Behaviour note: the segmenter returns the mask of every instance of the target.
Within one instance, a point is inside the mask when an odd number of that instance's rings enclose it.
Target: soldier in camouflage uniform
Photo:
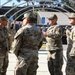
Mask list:
[[[71,30],[68,25],[67,27],[66,25],[66,35],[67,45],[69,42],[70,34]]]
[[[15,68],[15,75],[36,75],[36,73],[38,66],[38,51],[42,45],[41,40],[42,42],[42,31],[35,26],[33,24],[34,20],[32,19],[34,19],[31,13],[28,13],[24,14],[22,29],[21,27],[17,32],[14,37],[14,42],[12,44],[12,49],[16,56],[17,56],[18,60],[17,64]]]
[[[8,32],[7,28],[5,27],[7,24],[7,19],[4,15],[0,15],[0,75],[6,75],[7,68],[8,66],[8,61],[9,63],[8,58],[8,54],[10,46],[10,44]]]
[[[50,22],[50,26],[45,33],[44,31],[43,34],[45,35],[47,43],[46,44],[46,50],[48,50],[48,69],[51,75],[62,75],[62,71],[61,71],[63,63],[63,54],[62,41],[62,30],[59,26],[58,24],[57,26],[57,19],[58,19],[56,14],[51,14],[49,18],[48,16],[49,24]]]
[[[71,13],[71,15],[69,17],[70,23],[72,26],[71,30],[69,43],[67,49],[67,62],[66,71],[66,75],[75,75],[75,13]]]

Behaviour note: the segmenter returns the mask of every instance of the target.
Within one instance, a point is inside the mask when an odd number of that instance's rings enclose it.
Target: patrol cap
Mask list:
[[[50,20],[55,19],[58,19],[56,14],[52,14],[48,17],[46,17]]]
[[[30,13],[25,13],[23,18],[22,19],[26,18],[30,18],[31,14],[30,16]]]
[[[71,18],[75,18],[75,13],[71,13],[69,17],[69,20]]]
[[[7,20],[7,17],[4,15],[0,15],[0,20]]]

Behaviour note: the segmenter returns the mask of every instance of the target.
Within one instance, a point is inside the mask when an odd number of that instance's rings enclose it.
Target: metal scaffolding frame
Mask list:
[[[20,13],[21,11],[22,13],[20,15],[15,17],[15,21],[16,20],[20,17],[26,12],[28,12],[40,9],[45,9],[45,10],[49,9],[53,10],[64,13],[60,10],[62,10],[66,12],[70,13],[68,10],[63,7],[57,7],[53,5],[49,7],[47,7],[47,4],[39,4],[39,6],[35,5],[26,6],[26,7],[23,6],[22,9],[19,10],[12,14],[9,18],[12,16],[14,16]],[[14,10],[21,5],[25,4],[24,5],[25,5],[26,2],[22,2],[24,3],[20,3],[19,5],[13,7],[4,14],[5,15],[7,16],[9,14]],[[74,12],[75,12],[75,10],[71,7],[68,5],[63,5],[70,9]],[[0,5],[0,9],[6,4],[9,2],[13,1],[12,0],[8,0],[8,2],[4,3],[1,7]],[[28,2],[32,2],[34,1],[30,1]],[[49,2],[50,2],[50,1],[49,0]],[[52,2],[52,1],[51,0],[51,2]],[[30,8],[30,9],[29,10],[29,8]],[[27,11],[27,9],[28,9],[28,10]],[[24,12],[24,10],[25,10],[25,11]]]

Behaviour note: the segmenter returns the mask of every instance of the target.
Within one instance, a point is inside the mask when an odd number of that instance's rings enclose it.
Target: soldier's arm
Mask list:
[[[40,49],[43,43],[43,39],[38,46],[38,51]]]
[[[69,35],[70,35],[70,30],[66,30],[66,36]]]
[[[15,55],[17,55],[20,47],[22,35],[23,35],[23,30],[21,29],[19,29],[15,35],[14,37],[14,41],[12,42],[11,49]]]
[[[51,34],[48,35],[48,37],[51,37],[55,39],[59,39],[62,38],[62,29],[59,27],[57,27],[55,32]]]
[[[10,50],[11,44],[9,33],[8,34],[8,38],[6,39],[7,45],[8,52]]]
[[[70,52],[70,56],[75,56],[75,29],[73,32],[72,40],[72,44],[71,42],[72,47]]]
[[[41,40],[39,40],[40,42],[38,46],[38,51],[40,49],[43,43],[44,36],[42,31],[40,31],[39,39]]]
[[[6,43],[7,44],[3,47],[6,47],[7,51],[11,50],[10,49],[11,44],[10,41],[9,33],[7,28],[5,26],[6,34],[7,36],[5,41]]]

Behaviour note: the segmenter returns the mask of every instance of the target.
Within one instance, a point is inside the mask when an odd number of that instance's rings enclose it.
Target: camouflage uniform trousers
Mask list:
[[[16,67],[15,67],[14,75],[36,75],[36,72],[38,67],[38,56],[37,55],[38,53],[35,53],[34,54],[30,52],[30,53],[26,53],[27,52],[19,53],[18,60]],[[24,53],[24,54],[23,54]]]
[[[66,55],[67,55],[67,59],[66,70],[66,75],[75,75],[75,57],[70,57],[69,53],[72,47],[71,46],[70,44],[69,47],[68,47]]]
[[[6,75],[8,65],[9,61],[8,58],[8,54],[5,54],[7,55],[3,58],[0,58],[0,75]]]
[[[49,55],[48,55],[48,69],[51,75],[63,75],[62,71],[61,71],[62,70],[62,65],[63,65],[63,51],[49,51]],[[53,55],[53,56],[52,56]],[[55,56],[54,55],[55,55]],[[54,57],[53,57],[54,56]]]
[[[66,75],[75,75],[75,57],[69,57],[71,58],[67,58],[67,62],[66,69]]]

